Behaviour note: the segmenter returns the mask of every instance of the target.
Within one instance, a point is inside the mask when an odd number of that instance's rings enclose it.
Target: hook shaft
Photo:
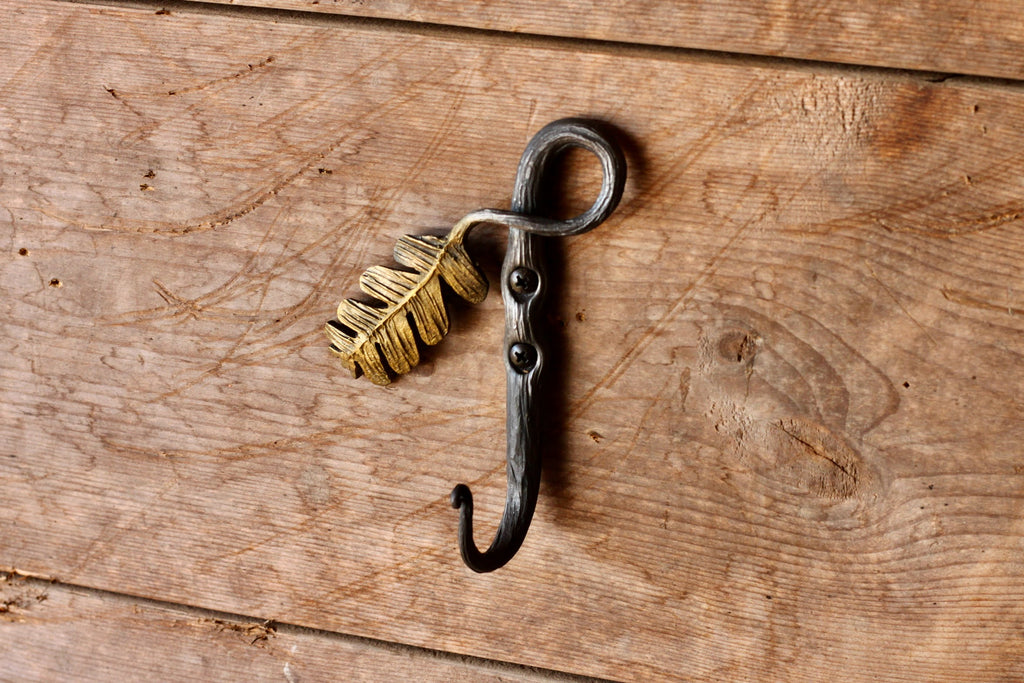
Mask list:
[[[476,223],[491,222],[509,225],[508,246],[501,273],[501,287],[505,310],[505,360],[507,379],[507,493],[504,511],[495,537],[486,551],[480,552],[473,539],[473,498],[468,486],[459,483],[451,493],[451,505],[460,511],[458,542],[464,562],[475,572],[489,572],[504,566],[522,546],[537,503],[542,463],[538,403],[546,359],[538,328],[547,287],[542,251],[543,237],[576,235],[595,228],[611,214],[621,198],[626,176],[626,163],[621,149],[590,122],[578,119],[563,119],[547,125],[529,141],[519,163],[510,211],[484,209],[468,215],[458,223],[455,230],[467,230]],[[592,207],[573,219],[557,220],[537,216],[544,174],[555,156],[569,147],[579,147],[594,153],[602,164],[602,188]]]

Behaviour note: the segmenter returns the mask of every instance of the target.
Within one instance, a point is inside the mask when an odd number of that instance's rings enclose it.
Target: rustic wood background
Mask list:
[[[638,2],[429,3],[254,0],[224,4],[0,0],[0,284],[0,430],[0,679],[260,679],[571,680],[581,677],[633,680],[1021,680],[1024,676],[1024,140],[1024,11],[1012,2],[806,3]],[[545,122],[574,114],[614,124],[630,158],[630,178],[621,208],[597,231],[561,242],[556,259],[564,272],[550,323],[563,355],[541,501],[525,547],[505,570],[476,576],[459,561],[448,491],[460,480],[474,487],[481,544],[493,533],[505,493],[501,300],[452,305],[452,333],[415,371],[384,389],[350,377],[328,353],[320,328],[368,265],[387,264],[397,236],[445,228],[473,208],[506,206],[523,145]],[[576,154],[565,165],[568,210],[585,204],[597,185],[596,165]],[[493,279],[501,261],[501,233],[480,231],[470,244]]]

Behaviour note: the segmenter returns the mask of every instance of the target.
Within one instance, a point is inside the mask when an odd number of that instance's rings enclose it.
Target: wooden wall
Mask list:
[[[622,680],[1018,680],[1024,677],[1024,106],[1023,10],[1008,2],[808,3],[669,2],[377,3],[289,0],[177,3],[0,0],[0,327],[0,568],[0,679],[18,679],[544,680],[589,677]],[[448,492],[459,481],[475,489],[479,543],[493,533],[505,494],[501,300],[451,305],[452,333],[411,373],[384,389],[350,377],[329,353],[320,328],[368,265],[387,264],[398,236],[442,229],[476,207],[506,207],[523,144],[546,122],[572,114],[608,121],[626,146],[631,171],[621,208],[596,231],[560,242],[554,255],[563,273],[549,323],[561,352],[542,495],[526,545],[507,568],[474,575],[459,560]],[[598,172],[583,154],[565,164],[570,207],[586,205]],[[481,229],[469,245],[493,281],[500,264],[503,235]]]

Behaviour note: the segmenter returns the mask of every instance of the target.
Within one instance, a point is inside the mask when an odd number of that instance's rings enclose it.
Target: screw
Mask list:
[[[519,372],[524,374],[533,369],[538,359],[537,350],[531,345],[523,342],[513,343],[509,350],[509,360],[513,368]]]
[[[524,295],[532,293],[537,289],[539,282],[539,278],[537,272],[531,269],[524,267],[517,267],[510,273],[508,281],[510,289],[514,292],[518,294]]]

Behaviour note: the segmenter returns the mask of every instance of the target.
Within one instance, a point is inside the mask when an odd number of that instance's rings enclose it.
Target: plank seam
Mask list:
[[[409,20],[317,12],[312,10],[284,9],[206,2],[199,0],[49,0],[54,3],[142,10],[151,10],[155,14],[194,14],[237,18],[244,17],[269,21],[320,26],[344,26],[348,28],[423,35],[440,38],[481,39],[494,45],[556,48],[638,56],[656,59],[742,66],[754,68],[806,72],[824,75],[866,76],[936,83],[954,82],[1024,91],[1024,80],[999,77],[814,60],[747,53],[577,37],[556,36],[525,32],[515,32]]]
[[[567,672],[430,648],[351,634],[236,613],[205,608],[187,604],[118,592],[65,581],[8,567],[0,568],[0,574],[40,588],[54,587],[72,592],[123,602],[138,606],[177,610],[191,617],[234,622],[240,625],[259,624],[284,634],[313,636],[350,644],[358,644],[386,652],[423,657],[477,668],[485,672],[496,674],[503,673],[536,676],[538,680],[572,683],[614,683],[610,680],[584,676]]]

